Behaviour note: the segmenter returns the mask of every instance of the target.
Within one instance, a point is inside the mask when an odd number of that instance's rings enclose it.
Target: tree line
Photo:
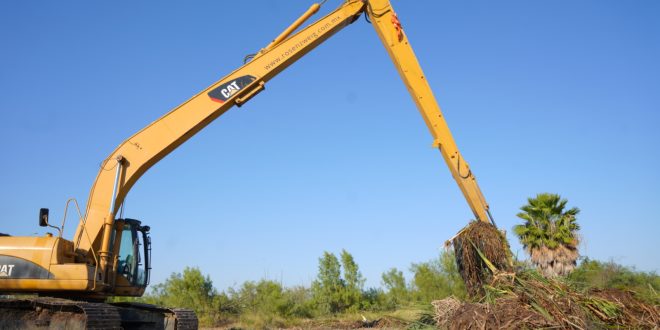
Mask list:
[[[429,307],[431,301],[452,296],[462,300],[468,297],[452,251],[447,251],[430,261],[410,264],[411,279],[406,279],[402,270],[392,268],[381,274],[381,287],[365,288],[366,280],[360,271],[358,264],[349,252],[343,250],[337,255],[326,251],[319,259],[317,276],[310,286],[285,287],[279,282],[267,279],[245,282],[240,286],[219,291],[214,286],[208,275],[204,275],[200,269],[195,267],[185,269],[180,273],[173,273],[165,282],[155,285],[147,295],[136,300],[157,305],[183,307],[195,310],[202,325],[217,325],[229,320],[249,325],[252,328],[286,326],[291,319],[308,319],[350,313],[391,311],[412,306]],[[517,269],[535,269],[545,276],[554,277],[561,276],[572,286],[579,290],[588,290],[594,288],[615,288],[635,291],[641,299],[660,306],[660,276],[654,273],[639,272],[612,262],[602,262],[584,258],[581,264],[577,266],[579,245],[577,217],[580,211],[577,207],[567,208],[567,201],[556,194],[543,193],[529,199],[517,215],[524,223],[514,226],[513,231],[530,257],[529,261],[516,261]],[[115,300],[130,300],[125,298],[115,298]]]
[[[452,295],[462,300],[466,298],[465,288],[457,269],[452,252],[443,252],[436,258],[427,262],[411,264],[411,279],[406,279],[402,270],[392,268],[381,275],[381,287],[369,288],[364,287],[365,279],[351,254],[344,250],[338,256],[327,251],[320,257],[317,276],[310,286],[285,287],[282,283],[268,279],[245,282],[239,286],[220,291],[215,288],[209,276],[196,267],[188,267],[179,273],[173,273],[162,283],[153,286],[148,294],[135,300],[157,305],[183,307],[195,310],[202,325],[211,326],[231,322],[246,324],[251,328],[273,327],[283,327],[291,324],[291,320],[309,319],[335,316],[349,313],[384,312],[405,308],[424,308],[430,306],[431,301],[445,298]],[[641,299],[659,305],[660,276],[652,272],[642,272],[610,262],[602,262],[585,258],[581,263],[565,280],[577,289],[586,290],[594,288],[615,288],[635,291]],[[519,262],[518,267],[531,268],[529,264]],[[115,298],[115,300],[129,300],[126,298]]]
[[[306,319],[348,313],[388,311],[410,305],[429,305],[432,300],[452,295],[462,298],[466,295],[464,286],[455,264],[453,253],[444,251],[436,258],[427,262],[413,263],[410,268],[412,276],[408,281],[401,270],[392,268],[381,275],[381,287],[373,288],[365,288],[366,279],[362,274],[353,256],[344,249],[338,256],[330,252],[324,252],[318,261],[318,271],[315,280],[308,286],[285,287],[282,283],[268,279],[256,281],[247,281],[239,286],[220,291],[215,288],[209,276],[196,267],[186,267],[181,273],[173,273],[162,283],[152,286],[149,292],[142,297],[137,299],[115,298],[115,301],[135,300],[156,305],[184,307],[194,309],[203,325],[213,325],[229,319],[250,324],[258,323],[271,324],[297,318]]]

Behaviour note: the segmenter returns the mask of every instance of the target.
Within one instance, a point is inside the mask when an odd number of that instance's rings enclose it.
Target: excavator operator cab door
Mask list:
[[[150,248],[149,226],[141,226],[140,221],[132,219],[120,219],[116,221],[115,238],[113,241],[118,243],[118,249],[115,250],[117,254],[116,283],[116,289],[126,294],[133,292],[139,294],[133,290],[143,291],[149,283],[150,263]],[[127,290],[132,292],[124,291]]]

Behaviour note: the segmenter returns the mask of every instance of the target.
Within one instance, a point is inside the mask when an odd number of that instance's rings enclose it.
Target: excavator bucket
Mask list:
[[[509,245],[504,234],[497,229],[491,224],[481,221],[474,221],[459,232],[451,242],[454,248],[456,260],[459,272],[464,281],[469,295],[473,297],[483,296],[484,292],[483,286],[490,283],[494,275],[505,272],[511,272],[513,268],[512,261],[512,257]]]

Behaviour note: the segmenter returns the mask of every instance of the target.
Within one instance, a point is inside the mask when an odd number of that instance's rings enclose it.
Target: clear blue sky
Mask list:
[[[434,258],[447,240],[473,217],[437,151],[431,148],[431,137],[371,26],[361,19],[268,83],[267,90],[241,109],[233,109],[145,174],[128,196],[125,213],[152,226],[155,283],[188,266],[199,266],[221,288],[265,277],[290,285],[309,284],[316,274],[318,257],[325,251],[351,251],[371,286],[379,286],[382,271]],[[508,230],[519,221],[514,215],[527,198],[540,192],[557,192],[581,209],[582,254],[651,271],[659,271],[660,122],[660,3],[656,1],[414,1],[392,0],[461,149],[476,174],[499,225]],[[51,220],[60,221],[66,199],[74,196],[84,205],[99,164],[122,140],[242,64],[243,55],[259,50],[310,5],[311,1],[127,1],[97,2],[79,1],[5,1],[0,4],[0,136],[2,143],[0,206],[0,231],[18,235],[44,234],[37,224],[38,207],[51,207]],[[516,239],[510,236],[513,251],[525,256]],[[71,238],[76,224],[70,218],[65,234]],[[322,9],[324,14],[340,3],[331,0]]]

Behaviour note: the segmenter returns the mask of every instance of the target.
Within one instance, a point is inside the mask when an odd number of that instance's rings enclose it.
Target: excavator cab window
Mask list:
[[[130,219],[126,219],[123,226],[120,246],[119,251],[117,272],[126,278],[132,285],[145,287],[148,283],[150,266],[149,262],[150,240],[148,234],[148,227],[141,227],[139,221]]]

